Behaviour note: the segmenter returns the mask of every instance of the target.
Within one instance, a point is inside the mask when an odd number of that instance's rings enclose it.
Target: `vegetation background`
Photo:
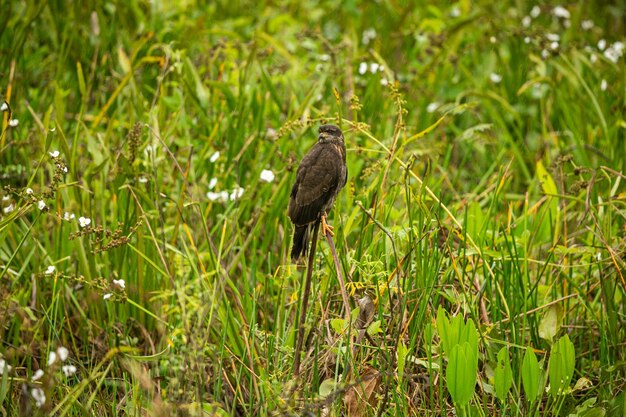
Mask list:
[[[624,67],[625,1],[530,2],[302,1],[263,2],[69,1],[2,1],[0,16],[0,99],[4,99],[0,145],[0,402],[1,415],[386,415],[624,415],[626,378],[625,241],[626,197],[626,72]],[[333,259],[325,241],[319,242],[308,311],[300,311],[304,270],[288,258],[292,228],[285,212],[297,163],[316,139],[317,126],[325,121],[341,125],[347,138],[349,179],[330,216],[351,311],[346,311]],[[294,349],[299,314],[306,314],[306,336],[299,376],[294,378]]]

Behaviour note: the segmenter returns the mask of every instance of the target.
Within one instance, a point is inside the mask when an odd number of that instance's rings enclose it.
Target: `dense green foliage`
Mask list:
[[[287,2],[78,2],[3,1],[0,16],[0,100],[6,100],[0,143],[0,409],[1,415],[306,415],[357,416],[456,415],[623,415],[626,373],[626,187],[626,77],[624,52],[626,8],[623,2],[530,3],[526,1],[435,3],[405,1]],[[349,178],[330,215],[339,262],[352,312],[346,310],[333,258],[325,238],[318,242],[310,307],[303,313],[300,302],[305,268],[289,262],[292,227],[285,213],[297,163],[316,138],[317,127],[326,121],[341,125],[347,141]],[[294,351],[299,314],[307,314],[301,373],[293,377]]]

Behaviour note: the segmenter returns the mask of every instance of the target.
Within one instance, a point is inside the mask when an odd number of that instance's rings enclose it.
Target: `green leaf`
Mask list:
[[[540,370],[536,356],[532,348],[528,347],[524,356],[522,367],[522,382],[525,393],[529,403],[533,403],[539,394],[539,384]]]
[[[547,309],[542,318],[539,324],[539,336],[544,339],[551,343],[558,332],[560,330],[562,317],[563,315],[562,309],[559,304],[554,304]]]
[[[554,397],[563,394],[568,387],[573,376],[575,365],[575,356],[574,345],[566,334],[556,342],[551,351],[548,368],[550,381],[550,394]]]
[[[510,359],[507,348],[503,347],[499,352],[497,356],[497,365],[494,371],[494,385],[497,398],[503,402],[507,399],[508,393],[512,385],[512,372],[510,363]]]
[[[463,343],[455,345],[451,350],[448,365],[446,371],[446,383],[449,391],[456,406],[461,408],[466,406],[469,402],[474,391],[477,377],[477,353],[467,341]]]
[[[409,349],[405,346],[403,342],[400,342],[397,349],[397,363],[398,383],[399,387],[402,383],[402,378],[404,374],[405,365]]]

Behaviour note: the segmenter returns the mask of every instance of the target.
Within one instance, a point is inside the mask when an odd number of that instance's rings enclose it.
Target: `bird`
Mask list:
[[[310,232],[317,223],[321,221],[322,235],[334,235],[333,227],[328,224],[326,218],[337,196],[346,183],[348,174],[346,162],[346,151],[343,133],[337,125],[325,124],[318,128],[318,140],[303,158],[297,170],[296,178],[291,190],[288,211],[288,215],[295,227],[291,257],[292,261],[296,262],[300,257],[306,255]]]

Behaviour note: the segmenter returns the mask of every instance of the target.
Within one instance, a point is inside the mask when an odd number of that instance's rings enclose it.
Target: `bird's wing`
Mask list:
[[[336,153],[333,147],[316,144],[303,159],[298,170],[295,183],[292,189],[288,213],[294,224],[307,224],[316,220],[321,212],[332,198],[339,182],[340,168],[338,163],[340,155]]]

